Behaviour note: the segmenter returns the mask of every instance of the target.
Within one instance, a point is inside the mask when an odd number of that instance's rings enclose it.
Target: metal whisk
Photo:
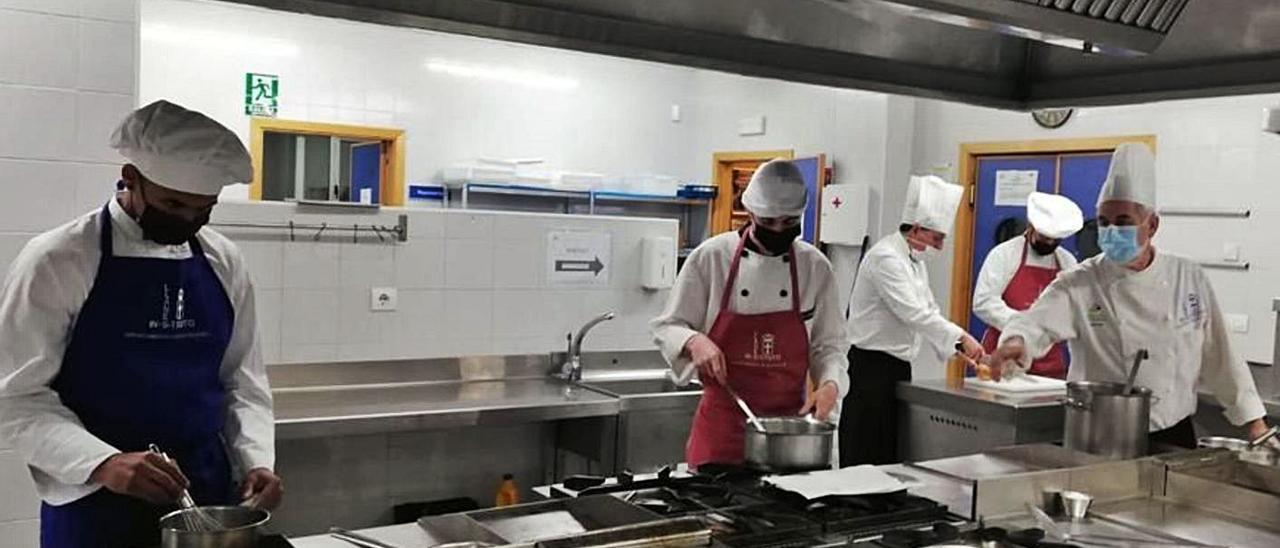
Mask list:
[[[223,523],[198,506],[185,487],[181,492],[178,503],[184,511],[181,515],[183,523],[187,531],[194,532],[213,532],[228,529]],[[163,458],[166,462],[173,463],[174,461],[154,444],[150,444],[149,450]]]

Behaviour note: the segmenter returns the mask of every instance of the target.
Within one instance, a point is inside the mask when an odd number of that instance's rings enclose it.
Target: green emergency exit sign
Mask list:
[[[252,73],[246,73],[245,78],[244,111],[246,115],[269,117],[277,117],[279,102],[279,78],[275,75]]]

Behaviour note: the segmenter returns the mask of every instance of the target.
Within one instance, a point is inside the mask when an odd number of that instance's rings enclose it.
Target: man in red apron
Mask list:
[[[696,372],[704,387],[686,450],[686,461],[693,466],[710,463],[735,464],[743,461],[745,416],[728,393],[732,388],[761,416],[790,416],[811,413],[819,420],[836,420],[838,403],[847,391],[847,341],[830,263],[815,247],[798,239],[807,192],[799,170],[789,162],[777,159],[760,166],[743,194],[743,204],[751,214],[751,224],[738,231],[721,234],[704,242],[687,258],[663,314],[652,322],[655,339],[679,381],[687,382]],[[807,381],[812,380],[816,390],[808,392]]]
[[[974,294],[974,313],[989,326],[981,339],[987,353],[995,352],[1001,331],[1015,314],[1028,309],[1061,271],[1074,268],[1079,264],[1070,252],[1060,247],[1061,241],[1079,231],[1083,223],[1082,211],[1067,197],[1037,192],[1029,195],[1027,207],[1029,226],[1026,232],[995,247],[988,255],[980,271]],[[1033,363],[1028,373],[1062,379],[1066,377],[1068,366],[1067,353],[1064,343],[1058,343],[1044,356]]]

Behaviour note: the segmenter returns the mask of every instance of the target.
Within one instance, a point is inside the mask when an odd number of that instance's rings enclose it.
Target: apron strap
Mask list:
[[[730,305],[732,294],[738,273],[742,256],[748,236],[745,232],[740,235],[740,240],[735,250],[727,277],[726,284],[721,296],[720,311],[727,310]],[[788,261],[790,274],[792,309],[799,314],[800,306],[796,258],[793,244],[788,250]]]
[[[1019,265],[1019,269],[1026,265],[1026,260],[1028,253],[1027,251],[1030,246],[1030,239],[1026,238],[1022,252],[1022,256]],[[1057,252],[1056,248],[1052,255],[1054,262],[1055,270],[1060,271],[1062,270],[1060,261]]]

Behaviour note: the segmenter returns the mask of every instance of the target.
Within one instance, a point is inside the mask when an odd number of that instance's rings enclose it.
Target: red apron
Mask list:
[[[1024,245],[1020,265],[1001,297],[1009,307],[1017,311],[1025,311],[1033,304],[1048,285],[1054,280],[1061,269],[1055,253],[1054,257],[1055,267],[1045,268],[1026,264],[1027,246]],[[1067,363],[1064,343],[1058,343],[1043,357],[1034,361],[1029,371],[1032,374],[1062,379],[1067,375]],[[988,327],[984,334],[982,342],[984,348],[988,353],[992,353],[997,349],[1000,331],[992,327]]]
[[[737,392],[759,416],[794,416],[804,404],[809,356],[809,337],[801,314],[794,251],[789,249],[791,310],[751,315],[738,314],[730,310],[730,303],[747,236],[744,232],[733,257],[721,301],[719,313],[707,336],[721,349],[727,363],[728,378]],[[686,448],[686,462],[693,467],[706,463],[739,464],[744,460],[744,425],[746,418],[727,391],[713,378],[703,378],[704,387]]]

